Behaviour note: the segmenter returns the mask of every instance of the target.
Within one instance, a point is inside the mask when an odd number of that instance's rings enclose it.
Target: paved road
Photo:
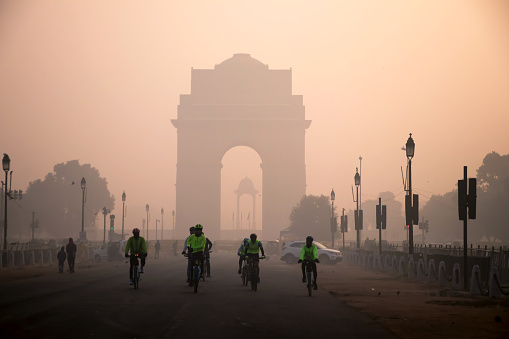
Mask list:
[[[138,290],[128,285],[128,264],[123,262],[94,265],[89,269],[78,265],[75,274],[64,273],[47,276],[1,283],[0,318],[1,338],[206,338],[300,338],[307,336],[318,338],[362,338],[366,337],[383,338],[394,338],[392,334],[370,319],[345,305],[325,291],[317,290],[310,299],[301,280],[300,266],[285,264],[273,258],[261,262],[261,283],[256,292],[242,285],[236,271],[238,258],[232,254],[212,253],[212,278],[201,284],[197,295],[185,283],[186,260],[181,256],[157,260],[149,259]]]

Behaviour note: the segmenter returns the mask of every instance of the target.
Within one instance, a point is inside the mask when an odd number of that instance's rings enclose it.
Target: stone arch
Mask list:
[[[181,95],[177,118],[171,121],[177,129],[176,229],[177,237],[185,237],[189,227],[197,223],[203,224],[205,232],[210,239],[219,239],[220,229],[221,160],[228,150],[237,146],[246,146],[255,150],[261,158],[263,199],[262,204],[262,221],[263,233],[260,240],[274,240],[279,238],[279,231],[287,227],[292,207],[300,201],[306,190],[305,163],[305,131],[312,121],[306,119],[301,95],[292,95],[291,70],[272,70],[247,54],[237,54],[211,69],[191,69],[191,94]]]

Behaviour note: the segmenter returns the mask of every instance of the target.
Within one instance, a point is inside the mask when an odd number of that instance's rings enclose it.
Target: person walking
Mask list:
[[[73,242],[73,238],[69,238],[69,242],[66,246],[66,249],[68,264],[70,272],[70,273],[74,273],[74,267],[77,249],[77,247],[75,243]]]
[[[66,249],[62,246],[60,251],[59,251],[57,255],[58,263],[58,271],[59,273],[63,273],[64,264],[67,256],[64,249]]]
[[[155,245],[155,258],[153,259],[159,259],[160,243],[158,239]]]

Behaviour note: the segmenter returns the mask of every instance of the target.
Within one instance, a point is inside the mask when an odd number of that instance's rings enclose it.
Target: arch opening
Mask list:
[[[254,232],[260,233],[263,229],[262,220],[262,179],[261,158],[255,150],[249,147],[243,146],[237,146],[228,150],[223,156],[221,162],[222,166],[221,171],[221,214],[220,218],[221,232],[221,238],[238,240],[247,237]]]

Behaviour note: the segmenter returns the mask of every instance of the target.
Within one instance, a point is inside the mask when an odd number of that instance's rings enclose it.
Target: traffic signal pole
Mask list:
[[[468,215],[464,218],[463,222],[464,236],[464,267],[463,271],[464,275],[463,281],[464,279],[464,289],[468,288],[467,287],[467,276],[468,278],[467,269],[467,225]],[[468,183],[467,174],[467,166],[464,166],[464,177],[465,183]]]

